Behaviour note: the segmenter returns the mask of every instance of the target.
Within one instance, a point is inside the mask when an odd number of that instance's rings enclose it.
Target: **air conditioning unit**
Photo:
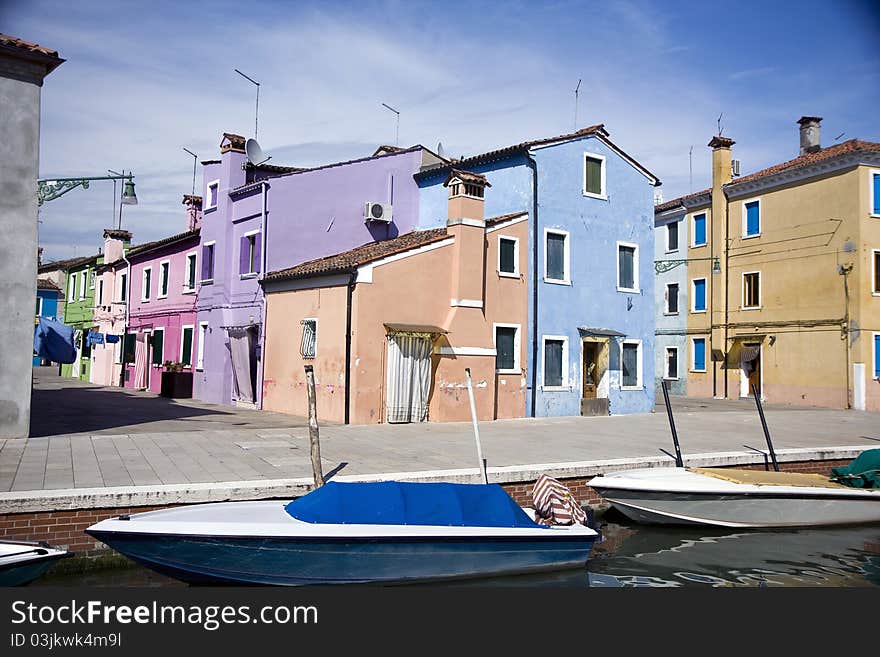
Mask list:
[[[364,217],[366,223],[371,221],[389,223],[392,221],[392,205],[372,202],[365,202]]]
[[[740,176],[740,161],[735,159],[731,161],[732,167],[732,177],[736,177]]]

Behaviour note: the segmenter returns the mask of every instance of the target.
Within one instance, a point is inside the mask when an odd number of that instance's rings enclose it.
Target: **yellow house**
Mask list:
[[[680,203],[687,225],[687,395],[701,397],[734,398],[750,396],[755,389],[769,402],[880,411],[880,144],[855,139],[824,148],[820,146],[820,117],[802,117],[800,123],[800,156],[746,176],[738,176],[738,164],[732,157],[733,140],[719,136],[712,139],[712,188],[664,204],[665,208]]]

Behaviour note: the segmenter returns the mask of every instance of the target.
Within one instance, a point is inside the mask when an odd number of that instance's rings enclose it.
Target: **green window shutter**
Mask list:
[[[161,365],[163,361],[164,331],[160,330],[155,330],[152,335],[152,363],[155,365]]]
[[[124,335],[123,350],[123,363],[133,363],[135,358],[135,342],[136,336],[132,333],[128,333]]]
[[[586,192],[594,194],[602,194],[601,181],[601,172],[602,164],[601,160],[589,157],[586,157]]]
[[[185,366],[190,366],[191,364],[193,333],[194,328],[183,328],[182,348],[181,361]]]

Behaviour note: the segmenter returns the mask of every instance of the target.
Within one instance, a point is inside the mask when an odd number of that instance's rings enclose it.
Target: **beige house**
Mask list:
[[[481,420],[524,416],[526,405],[526,344],[528,245],[527,212],[485,219],[483,196],[488,183],[482,175],[453,170],[446,182],[449,192],[449,217],[445,228],[411,232],[390,240],[378,242],[267,275],[263,283],[266,294],[266,334],[264,360],[263,401],[264,409],[300,415],[308,414],[304,366],[312,363],[315,372],[319,418],[352,423],[463,421],[471,417],[464,369],[471,370],[477,413]]]
[[[662,209],[681,207],[686,212],[688,273],[687,290],[687,395],[733,399],[750,396],[755,388],[769,402],[880,411],[880,144],[855,139],[824,148],[820,146],[820,117],[800,118],[800,156],[750,175],[738,176],[738,164],[732,158],[733,140],[719,136],[712,139],[712,188],[663,204]]]

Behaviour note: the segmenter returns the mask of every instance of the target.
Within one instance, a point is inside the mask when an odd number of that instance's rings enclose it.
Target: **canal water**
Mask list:
[[[601,526],[602,541],[594,546],[586,570],[522,577],[500,578],[478,582],[495,586],[618,587],[880,587],[880,525],[873,526],[775,531],[670,528],[637,525],[608,514],[614,519]],[[55,585],[162,587],[185,585],[129,562],[130,565],[78,574],[51,572],[30,586]]]

